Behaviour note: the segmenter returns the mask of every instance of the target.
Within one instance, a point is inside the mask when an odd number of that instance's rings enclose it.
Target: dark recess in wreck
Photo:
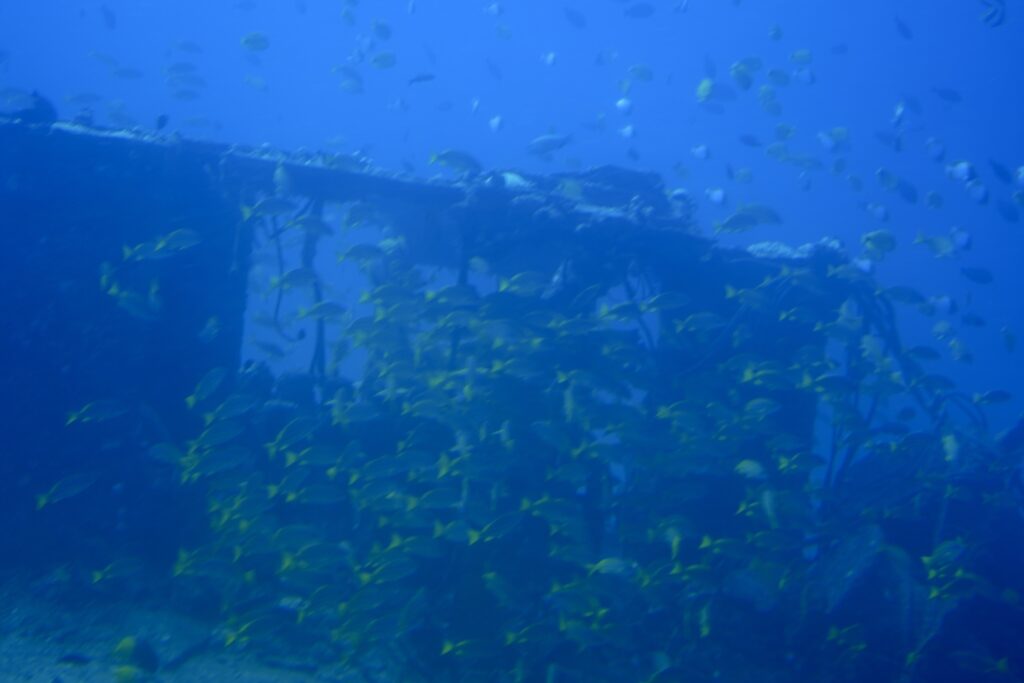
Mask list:
[[[80,131],[0,120],[0,281],[5,295],[0,299],[0,359],[0,394],[4,415],[0,469],[0,514],[6,523],[0,542],[2,556],[44,565],[58,559],[98,552],[93,537],[103,533],[147,557],[166,557],[185,534],[194,533],[196,521],[166,469],[161,470],[137,451],[139,442],[159,440],[191,423],[180,397],[188,394],[199,376],[213,365],[238,365],[246,281],[247,235],[236,232],[237,210],[201,161],[177,149],[132,143],[113,134],[84,134]],[[100,286],[103,263],[121,259],[123,249],[185,225],[202,234],[202,247],[159,263],[159,315],[151,319],[125,309]],[[116,397],[131,404],[132,416],[109,426],[133,431],[111,440],[108,431],[86,424],[64,429],[69,413],[96,399]],[[33,495],[63,474],[85,468],[98,473],[97,483],[79,499],[37,514]],[[135,282],[128,270],[118,278],[121,290],[150,291],[152,279]],[[197,335],[211,315],[219,319],[222,329],[215,339],[203,342]]]

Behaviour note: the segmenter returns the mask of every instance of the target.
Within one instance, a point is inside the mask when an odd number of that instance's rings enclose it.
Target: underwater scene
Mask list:
[[[0,6],[0,683],[1024,683],[1024,370],[1017,338],[1024,333],[1024,3],[1019,0],[134,0],[41,0]]]

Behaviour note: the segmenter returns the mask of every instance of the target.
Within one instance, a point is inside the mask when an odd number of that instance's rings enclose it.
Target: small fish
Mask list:
[[[208,450],[225,444],[233,440],[245,431],[244,425],[240,422],[236,420],[224,420],[222,421],[215,421],[206,428],[192,444],[192,449],[204,450]]]
[[[144,571],[144,565],[141,560],[134,558],[121,558],[100,569],[90,572],[91,580],[93,584],[97,584],[103,581],[111,580],[126,579],[138,576]]]
[[[952,462],[957,459],[959,452],[959,442],[954,434],[947,434],[942,437],[942,445],[946,462]],[[925,565],[929,564],[927,561]]]
[[[132,67],[119,67],[110,73],[117,78],[128,80],[139,79],[144,77],[144,73],[140,70]]]
[[[179,229],[150,241],[131,247],[124,246],[122,252],[124,261],[140,261],[155,259],[167,258],[201,243],[202,239],[199,233],[193,230],[185,229]]]
[[[951,104],[958,104],[963,101],[963,97],[958,91],[951,88],[939,87],[934,86],[929,89],[935,96],[944,101]]]
[[[100,103],[103,99],[103,97],[97,94],[89,92],[82,92],[65,97],[66,102],[75,106],[86,107],[92,106]]]
[[[220,387],[228,376],[228,370],[218,367],[210,370],[201,378],[195,389],[194,393],[185,398],[185,403],[189,409],[193,409],[200,403],[211,397]]]
[[[601,574],[605,575],[629,577],[636,573],[637,567],[636,563],[631,561],[616,557],[608,557],[588,566],[591,574]]]
[[[919,193],[915,186],[905,179],[900,178],[897,182],[895,189],[901,198],[908,203],[914,204],[918,203]]]
[[[979,179],[975,178],[966,183],[965,187],[970,197],[978,204],[987,204],[989,197],[989,193],[987,188]]]
[[[888,221],[889,217],[889,211],[884,205],[877,203],[868,203],[864,205],[865,210],[876,220],[883,223]]]
[[[94,59],[107,67],[112,69],[117,67],[118,63],[117,59],[108,53],[95,51],[89,51],[88,56]]]
[[[981,19],[988,27],[993,28],[1000,26],[1005,22],[1006,14],[1005,0],[980,0],[986,8],[981,15]]]
[[[782,108],[777,99],[776,92],[773,86],[769,85],[762,85],[758,94],[758,99],[761,106],[766,112],[774,116],[779,116],[782,112]]]
[[[649,66],[645,64],[633,64],[628,69],[628,73],[631,79],[641,82],[651,82],[654,78],[654,70]]]
[[[766,473],[764,467],[757,461],[749,459],[741,460],[735,467],[734,471],[744,477],[750,479],[760,480],[766,478]]]
[[[895,105],[892,116],[890,120],[893,126],[898,127],[902,125],[906,111],[906,106],[905,102],[901,100]]]
[[[318,277],[315,271],[309,268],[299,267],[288,271],[282,275],[273,277],[271,281],[271,288],[277,288],[288,289],[306,287],[311,287],[318,282]]]
[[[701,312],[693,314],[682,320],[674,320],[674,326],[677,332],[696,333],[704,333],[713,332],[719,330],[726,325],[726,321],[714,313],[708,312]]]
[[[816,81],[816,73],[809,67],[801,67],[793,70],[793,79],[798,82],[807,85],[813,85]]]
[[[741,61],[734,63],[730,66],[730,75],[741,90],[746,91],[752,87],[754,80],[753,72],[747,64]]]
[[[987,326],[987,321],[979,315],[972,313],[966,312],[961,315],[961,323],[966,327],[974,327],[981,328]]]
[[[243,78],[243,83],[249,87],[262,92],[268,90],[269,87],[266,79],[260,76],[252,74],[248,74]],[[181,95],[180,91],[177,95]]]
[[[897,31],[902,38],[909,41],[913,40],[913,33],[909,26],[898,16],[894,16],[894,21]]]
[[[872,254],[881,255],[892,252],[896,247],[896,239],[892,232],[885,230],[877,230],[866,233],[861,236],[861,241],[864,247]]]
[[[926,246],[936,258],[945,258],[955,255],[958,251],[956,243],[952,237],[947,235],[939,235],[929,236],[919,232],[913,243]]]
[[[964,160],[946,165],[946,173],[951,179],[959,181],[968,182],[976,177],[974,166],[971,162]]]
[[[334,232],[333,228],[327,223],[317,216],[312,214],[306,214],[291,221],[286,225],[300,229],[308,235],[313,235],[321,237],[333,236]]]
[[[362,77],[358,71],[349,65],[345,65],[334,69],[342,74],[342,79],[339,84],[340,89],[351,94],[358,94],[364,91],[364,82]]]
[[[276,197],[270,197],[262,200],[252,207],[242,207],[243,220],[246,220],[251,217],[267,217],[280,216],[292,213],[296,211],[298,207],[293,203],[285,199]]]
[[[770,207],[762,204],[743,204],[737,210],[737,212],[753,217],[758,223],[769,224],[781,224],[783,221],[781,216],[777,211]]]
[[[118,307],[122,309],[132,316],[142,321],[153,322],[159,318],[162,303],[159,293],[159,282],[155,279],[151,281],[147,296],[135,291],[121,288],[117,283],[111,284],[106,290],[107,294],[113,297]]]
[[[93,661],[91,657],[78,653],[72,652],[61,656],[57,659],[57,663],[60,664],[75,666],[84,666]]]
[[[740,183],[750,183],[753,179],[753,173],[751,169],[746,167],[740,167],[733,169],[730,164],[727,169],[727,174],[730,179]]]
[[[991,284],[994,280],[994,276],[991,271],[985,268],[977,267],[964,267],[959,270],[963,276],[969,280],[977,284],[986,285]]]
[[[639,2],[631,5],[625,9],[624,14],[626,17],[636,19],[645,19],[654,16],[655,12],[655,8],[653,4],[648,2]]]
[[[1000,328],[1000,334],[1003,340],[1004,347],[1008,353],[1013,353],[1016,348],[1016,337],[1007,325]]]
[[[889,131],[876,131],[874,136],[877,141],[896,152],[901,152],[903,148],[903,141],[902,132],[898,132],[894,133]]]
[[[645,302],[643,307],[645,311],[656,312],[683,308],[687,306],[691,303],[690,297],[678,292],[662,292]]]
[[[370,64],[376,68],[381,69],[386,69],[393,68],[397,63],[397,57],[395,53],[390,51],[384,51],[373,56],[370,61]]]
[[[346,313],[347,309],[339,303],[332,301],[321,301],[308,308],[301,308],[298,314],[298,319],[338,320]]]
[[[210,317],[206,318],[206,322],[203,327],[196,336],[205,344],[209,344],[219,336],[221,331],[220,318],[215,315],[211,315]]]
[[[817,136],[819,141],[827,152],[836,152],[845,147],[849,139],[849,132],[847,128],[839,126],[827,131],[820,131]]]
[[[103,4],[100,7],[101,16],[105,27],[109,30],[114,30],[117,26],[117,15],[107,5]]]
[[[241,394],[233,394],[225,399],[214,411],[204,414],[204,421],[207,426],[218,420],[229,420],[241,417],[248,414],[262,405],[262,401],[249,395]]]
[[[102,422],[122,416],[128,412],[127,406],[117,400],[99,400],[87,404],[78,410],[70,412],[65,422],[65,427],[78,423],[85,423]]]
[[[254,53],[266,51],[270,46],[270,42],[269,38],[266,34],[259,32],[252,32],[243,37],[240,42],[243,47]]]
[[[382,41],[388,41],[392,36],[392,30],[389,24],[385,22],[377,20],[374,20],[371,25],[371,30],[376,38]]]
[[[709,77],[704,77],[698,84],[696,91],[696,98],[699,103],[704,103],[709,101],[714,93],[715,85],[714,79]]]
[[[790,61],[798,65],[805,66],[810,65],[813,61],[813,54],[811,50],[807,49],[798,49],[790,54]]]
[[[878,168],[875,173],[876,177],[883,188],[887,190],[892,190],[897,187],[899,180],[893,173],[884,168]]]
[[[46,492],[36,496],[36,510],[41,510],[47,506],[76,496],[91,488],[97,481],[97,475],[89,473],[79,473],[67,477],[57,482]]]
[[[179,465],[182,461],[183,455],[180,449],[170,443],[162,442],[149,447],[147,454],[149,457],[159,462],[172,465]]]
[[[759,222],[754,216],[740,211],[734,213],[721,222],[715,224],[714,228],[716,233],[738,233],[745,232],[757,226]]]
[[[483,170],[483,165],[474,157],[469,153],[458,150],[451,149],[447,149],[438,153],[432,154],[429,160],[429,164],[438,164],[458,173],[468,176],[475,176],[480,174]]]
[[[257,341],[253,342],[253,346],[271,358],[281,359],[286,357],[286,351],[278,345],[268,342]]]
[[[503,78],[503,72],[496,62],[488,58],[485,63],[488,73],[494,80],[501,81]]]
[[[943,315],[950,315],[956,313],[958,309],[958,305],[954,299],[946,295],[932,297],[928,300],[927,307],[931,312]]]
[[[892,301],[907,305],[920,306],[926,304],[926,298],[922,293],[915,289],[909,287],[897,286],[892,286],[880,291],[881,294]]]
[[[781,410],[782,406],[777,401],[766,398],[757,398],[748,402],[744,409],[746,414],[757,421],[761,421]]]
[[[999,200],[996,203],[996,208],[1001,217],[1008,222],[1015,223],[1020,219],[1020,213],[1015,205],[1007,201]]]
[[[1000,182],[1008,185],[1013,183],[1013,173],[1004,165],[994,160],[990,159],[989,161],[989,165],[993,173]]]
[[[165,73],[171,76],[177,77],[191,75],[198,71],[198,66],[192,62],[180,61],[171,64],[163,69]]]
[[[436,79],[435,74],[427,72],[422,72],[414,76],[407,81],[407,85],[413,85],[430,82]]]
[[[975,393],[973,396],[973,402],[978,405],[990,405],[1008,402],[1013,397],[1010,393],[1004,390],[991,390],[981,393]]]
[[[567,6],[563,8],[563,15],[568,23],[573,27],[577,29],[585,29],[588,23],[585,15],[580,11]]]
[[[773,68],[768,70],[767,77],[771,84],[778,87],[785,87],[789,85],[791,81],[790,75],[785,70],[778,68]]]
[[[945,158],[945,146],[941,141],[934,137],[930,137],[926,139],[925,144],[926,151],[928,155],[933,161],[940,162]]]
[[[949,232],[949,236],[958,251],[965,251],[970,250],[972,243],[972,237],[970,232],[956,226],[953,226]]]
[[[555,134],[553,133],[539,136],[530,141],[527,146],[528,152],[535,155],[544,157],[567,146],[572,140],[572,136],[565,134]]]
[[[156,250],[159,252],[178,252],[195,246],[201,243],[202,239],[201,235],[196,231],[188,229],[177,229],[157,239]]]
[[[858,271],[864,274],[870,275],[874,272],[875,266],[874,262],[872,260],[865,258],[855,258],[851,260],[852,266]],[[833,274],[830,269],[829,276]]]

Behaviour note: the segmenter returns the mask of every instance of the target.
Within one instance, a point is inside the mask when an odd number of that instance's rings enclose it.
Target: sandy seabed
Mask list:
[[[71,601],[38,594],[29,581],[8,579],[0,582],[0,683],[117,683],[116,668],[125,662],[115,652],[116,645],[127,636],[144,639],[158,655],[161,665],[156,672],[134,678],[140,683],[362,683],[365,679],[339,667],[321,666],[312,672],[289,670],[297,667],[285,662],[278,667],[260,661],[246,651],[229,651],[220,646],[210,625],[182,615],[100,597]]]

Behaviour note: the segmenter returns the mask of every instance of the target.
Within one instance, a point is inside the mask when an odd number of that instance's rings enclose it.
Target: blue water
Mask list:
[[[485,2],[481,0],[269,0],[200,2],[109,0],[105,2],[5,2],[0,9],[0,113],[11,113],[33,89],[54,102],[62,120],[84,116],[100,127],[153,129],[166,116],[165,133],[229,144],[360,153],[379,167],[422,178],[458,176],[429,160],[448,148],[468,152],[486,167],[544,175],[609,164],[659,173],[669,189],[685,189],[696,203],[696,229],[730,247],[772,240],[797,245],[835,236],[854,259],[862,255],[861,235],[884,228],[896,236],[897,248],[873,266],[880,286],[910,286],[930,297],[951,296],[958,309],[947,317],[970,359],[955,360],[946,343],[931,336],[937,317],[900,307],[900,327],[907,344],[931,344],[944,353],[938,368],[969,396],[996,389],[1009,391],[1010,400],[985,408],[993,436],[1013,426],[1024,411],[1024,366],[1008,341],[1024,334],[1024,125],[1023,77],[1024,3],[1014,0],[912,0],[829,3],[791,0],[656,0],[651,16],[630,16],[644,3],[603,0]],[[784,220],[739,234],[716,235],[713,227],[745,203],[771,205]],[[914,241],[919,234],[945,235],[954,227],[969,236],[970,246],[942,259]],[[780,123],[794,127],[788,151],[814,159],[816,167],[805,171],[768,155]],[[757,95],[771,69],[781,69],[791,82],[775,87],[779,113],[766,112]],[[551,133],[571,136],[568,144],[545,159],[528,151],[530,140]],[[762,62],[748,91],[730,77],[730,66],[749,57]],[[169,85],[168,66],[189,62],[204,84]],[[977,680],[1020,680],[1022,673],[974,663]],[[949,167],[963,161],[971,163],[980,202]],[[710,76],[728,93],[702,104],[697,87]],[[882,186],[880,170],[915,188],[916,199]],[[987,268],[995,280],[984,285],[962,275],[961,268]],[[265,51],[246,49],[242,39],[258,31],[270,40]],[[837,127],[848,130],[848,140],[831,149],[821,139]],[[359,282],[348,277],[327,284],[350,296]],[[372,62],[383,53],[393,53],[396,64],[381,69]],[[361,88],[344,87],[345,69],[360,75]],[[284,369],[304,368],[304,357],[275,361]],[[707,189],[724,189],[724,203],[712,202]],[[941,196],[941,207],[928,206],[926,194]],[[174,94],[184,88],[195,93],[187,101]],[[804,64],[793,58],[797,51],[809,51]],[[866,207],[883,205],[884,220]],[[638,65],[652,77],[637,78]],[[693,153],[706,145],[707,159]]]

